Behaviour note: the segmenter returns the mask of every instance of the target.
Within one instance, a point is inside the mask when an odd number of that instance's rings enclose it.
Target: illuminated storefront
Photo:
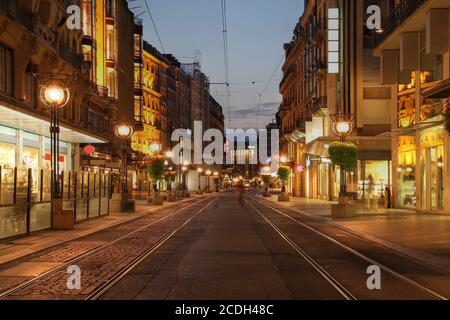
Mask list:
[[[21,130],[0,125],[0,166],[4,169],[13,169],[16,167],[21,169],[44,170],[51,170],[51,156],[50,139],[46,137]],[[71,144],[61,141],[60,144],[60,167],[61,171],[71,170]]]
[[[363,160],[358,162],[358,180],[357,189],[358,199],[366,200],[369,199],[379,201],[385,198],[385,188],[391,188],[391,161],[387,160]]]
[[[444,210],[444,160],[445,156],[444,147],[444,127],[441,125],[422,130],[420,133],[420,149],[421,157],[420,161],[421,187],[421,209],[425,210],[438,211]]]
[[[398,165],[397,169],[398,181],[398,201],[400,207],[406,207],[415,208],[417,203],[416,187],[416,145],[414,136],[399,136],[397,145],[398,151]]]

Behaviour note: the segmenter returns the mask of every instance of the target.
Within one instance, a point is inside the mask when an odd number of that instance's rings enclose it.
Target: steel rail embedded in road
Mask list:
[[[205,202],[211,198],[203,198],[187,206],[177,210],[165,216],[160,218],[137,229],[125,234],[107,243],[98,246],[68,261],[61,265],[47,271],[35,277],[16,286],[0,292],[0,299],[4,299],[4,298],[31,286],[36,282],[43,278],[59,271],[70,266],[75,264],[81,260],[87,258],[96,254],[109,247],[139,232],[148,228],[157,223],[165,220],[175,215],[200,203]],[[146,216],[141,217],[129,222],[133,222],[145,217]]]
[[[271,221],[266,217],[252,204],[248,200],[244,199],[244,202],[250,205],[258,214],[267,223],[279,234],[281,238],[287,242],[311,267],[319,273],[321,277],[325,279],[339,294],[347,300],[357,300],[355,296],[349,291],[338,281],[330,274],[314,259],[309,255],[300,247],[287,235]]]
[[[98,300],[128,274],[154,253],[158,249],[163,245],[176,234],[190,223],[194,219],[209,208],[217,199],[210,201],[210,202],[198,212],[186,221],[181,225],[176,228],[165,236],[155,244],[148,249],[137,257],[131,262],[121,270],[117,273],[110,279],[88,296],[85,300]]]
[[[361,259],[373,265],[377,265],[383,270],[401,281],[430,296],[436,300],[448,300],[448,298],[417,282],[395,271],[383,264],[378,262],[355,250],[335,239],[308,225],[283,212],[278,209],[259,200],[252,197],[253,200],[290,220],[300,225],[314,233],[337,245],[347,251]]]

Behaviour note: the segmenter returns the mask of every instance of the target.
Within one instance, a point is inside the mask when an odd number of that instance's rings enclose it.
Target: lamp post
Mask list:
[[[349,114],[335,114],[330,116],[333,122],[333,130],[336,136],[340,137],[340,142],[345,143],[348,136],[352,133],[353,129],[353,115]],[[346,173],[341,167],[340,174],[340,192],[341,196],[345,196],[347,192]]]
[[[133,126],[129,123],[123,122],[116,125],[115,130],[115,135],[121,140],[122,144],[122,159],[121,168],[122,204],[122,210],[127,212],[126,205],[129,199],[128,188],[128,181],[127,158],[127,147],[126,143],[132,136],[134,132]]]
[[[42,85],[40,91],[40,97],[43,104],[51,109],[50,133],[51,141],[51,157],[52,179],[52,199],[62,199],[62,194],[59,167],[59,141],[60,135],[59,114],[59,110],[67,104],[70,98],[70,94],[68,88],[64,88],[58,85]]]

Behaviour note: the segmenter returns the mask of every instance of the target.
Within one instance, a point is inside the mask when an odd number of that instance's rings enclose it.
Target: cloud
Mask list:
[[[253,105],[249,106],[238,107],[232,108],[231,112],[232,120],[231,127],[236,128],[255,128],[257,120],[258,110],[258,106]],[[278,102],[270,102],[266,103],[262,103],[260,107],[259,117],[258,123],[260,128],[263,128],[274,119],[280,103]],[[226,125],[231,126],[227,118]]]
[[[258,114],[258,107],[257,105],[255,106],[249,106],[237,108],[232,109],[232,115],[233,119],[241,119],[245,117],[256,117]],[[274,118],[277,111],[279,106],[279,102],[270,102],[268,103],[262,103],[260,107],[259,116],[264,117],[273,116]]]

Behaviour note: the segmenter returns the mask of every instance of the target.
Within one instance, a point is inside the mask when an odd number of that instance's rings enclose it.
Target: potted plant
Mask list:
[[[339,166],[343,170],[350,172],[354,171],[357,167],[358,153],[356,145],[351,143],[335,142],[330,145],[329,150],[329,157],[333,164]]]
[[[158,160],[155,160],[148,166],[147,170],[149,174],[153,181],[153,188],[154,192],[153,197],[153,204],[156,205],[162,205],[163,201],[160,195],[159,189],[158,187],[159,183],[163,176],[165,168],[164,167],[164,161],[160,159],[156,159]]]
[[[286,183],[289,179],[291,172],[290,168],[283,166],[278,169],[277,175],[280,180],[281,180],[282,184],[282,189],[281,194],[278,198],[279,203],[280,202],[286,202],[290,201],[289,194],[286,190]]]
[[[330,145],[329,150],[329,156],[331,161],[335,166],[339,166],[341,170],[341,188],[339,198],[339,203],[336,205],[332,205],[332,216],[335,218],[341,218],[352,217],[356,215],[356,207],[354,204],[350,204],[350,199],[346,192],[345,176],[345,172],[353,172],[357,168],[358,158],[358,151],[356,145],[349,143],[339,142],[335,142]]]
[[[270,175],[264,175],[262,178],[263,181],[265,186],[265,190],[263,196],[263,197],[268,198],[272,196],[270,191],[270,187],[271,177]]]

